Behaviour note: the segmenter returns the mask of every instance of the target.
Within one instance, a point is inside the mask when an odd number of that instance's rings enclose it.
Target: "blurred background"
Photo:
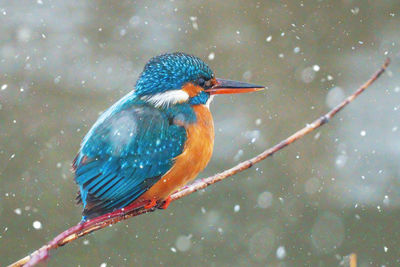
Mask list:
[[[250,169],[172,204],[167,210],[137,217],[84,237],[52,253],[48,266],[340,266],[350,253],[358,254],[359,266],[394,266],[400,264],[400,166],[400,99],[399,52],[400,4],[398,0],[372,1],[351,0],[259,1],[82,1],[58,0],[2,1],[0,7],[0,264],[4,266],[26,255],[81,219],[81,208],[75,205],[76,186],[69,167],[81,140],[102,111],[131,90],[146,61],[159,53],[179,51],[194,54],[205,60],[219,77],[247,81],[268,86],[265,92],[235,96],[218,96],[212,104],[216,130],[215,151],[211,162],[201,177],[209,176],[261,152],[323,114],[363,83],[390,56],[394,62],[381,79],[327,125]]]

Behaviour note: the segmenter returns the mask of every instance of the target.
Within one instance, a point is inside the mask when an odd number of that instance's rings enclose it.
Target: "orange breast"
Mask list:
[[[214,140],[214,128],[212,116],[208,108],[202,104],[193,106],[197,119],[196,123],[185,126],[187,134],[187,139],[185,143],[183,152],[175,158],[175,161],[173,166],[164,176],[138,199],[138,201],[149,200],[154,199],[159,200],[163,200],[192,180],[206,167],[212,155]]]

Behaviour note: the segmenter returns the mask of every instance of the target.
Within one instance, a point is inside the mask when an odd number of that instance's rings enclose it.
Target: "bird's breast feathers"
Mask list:
[[[192,180],[206,167],[212,155],[214,142],[214,128],[212,116],[208,108],[204,105],[195,105],[193,108],[197,119],[195,123],[186,125],[187,138],[184,147],[183,152],[174,159],[174,163],[172,167],[161,179],[139,198],[141,200],[156,199],[160,200],[164,199],[174,192],[179,189]]]

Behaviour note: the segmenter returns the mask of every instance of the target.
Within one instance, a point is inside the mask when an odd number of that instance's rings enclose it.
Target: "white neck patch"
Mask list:
[[[211,95],[207,101],[206,104],[206,106],[209,110],[211,102],[213,101],[214,95]]]
[[[168,91],[148,96],[143,96],[142,99],[150,103],[156,107],[157,108],[164,107],[168,107],[172,105],[185,102],[189,100],[189,94],[182,90],[170,90]]]

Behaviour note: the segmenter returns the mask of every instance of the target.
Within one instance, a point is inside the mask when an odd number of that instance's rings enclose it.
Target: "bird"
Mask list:
[[[77,199],[77,203],[83,205],[82,218],[83,222],[132,206],[150,208],[154,207],[165,208],[169,205],[171,195],[191,181],[206,167],[212,155],[214,143],[214,123],[209,107],[215,95],[253,92],[264,89],[264,86],[229,80],[215,78],[214,73],[206,63],[198,57],[180,52],[162,54],[152,58],[147,62],[134,87],[131,91],[102,113],[83,139],[78,152],[72,164],[74,179],[79,188]]]

